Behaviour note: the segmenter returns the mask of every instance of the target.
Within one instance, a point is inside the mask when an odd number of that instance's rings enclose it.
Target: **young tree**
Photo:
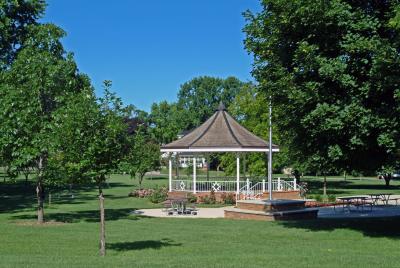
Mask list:
[[[94,96],[93,89],[89,88],[80,94],[76,94],[71,96],[66,106],[56,114],[56,120],[57,123],[53,133],[57,140],[58,147],[53,150],[59,154],[55,159],[63,169],[67,175],[67,180],[74,180],[75,183],[86,182],[94,183],[98,188],[99,193],[100,215],[100,255],[105,256],[105,215],[103,185],[110,173],[117,168],[121,160],[127,152],[128,144],[128,126],[125,121],[125,118],[129,118],[131,111],[131,107],[124,107],[120,98],[110,92],[111,85],[111,81],[105,81],[104,86],[105,90],[104,97],[97,100]]]
[[[274,109],[274,120],[284,143],[289,151],[290,158],[297,162],[306,163],[309,168],[316,168],[324,174],[350,169],[363,172],[373,173],[387,166],[395,166],[398,162],[398,153],[400,146],[399,125],[400,89],[400,57],[398,50],[400,44],[399,31],[390,23],[395,15],[397,8],[397,1],[305,1],[263,0],[262,5],[263,9],[259,14],[244,13],[248,22],[244,30],[247,34],[245,45],[248,51],[254,54],[254,65],[253,74],[266,94],[271,95]]]
[[[14,60],[9,68],[1,73],[0,82],[0,131],[1,135],[0,142],[0,151],[4,160],[16,171],[33,164],[36,171],[36,189],[38,204],[38,223],[43,223],[44,219],[43,203],[45,194],[44,189],[46,182],[49,178],[46,174],[50,147],[53,141],[51,128],[53,121],[53,113],[65,104],[65,96],[79,91],[84,83],[71,54],[66,54],[60,41],[65,34],[61,29],[51,24],[30,26],[28,35],[18,53],[18,57]]]
[[[156,170],[160,168],[160,148],[158,144],[150,138],[148,134],[145,133],[145,130],[139,129],[133,137],[131,137],[129,145],[129,152],[121,164],[121,169],[129,174],[133,178],[138,177],[139,185],[139,189],[143,188],[142,187],[142,182],[146,172],[152,171]]]

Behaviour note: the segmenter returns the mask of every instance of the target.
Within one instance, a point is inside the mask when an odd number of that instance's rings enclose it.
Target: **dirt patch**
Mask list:
[[[38,224],[37,221],[14,221],[13,224],[20,226],[37,226],[41,227],[50,226],[58,226],[68,224],[64,222],[51,221],[47,221],[41,224]]]

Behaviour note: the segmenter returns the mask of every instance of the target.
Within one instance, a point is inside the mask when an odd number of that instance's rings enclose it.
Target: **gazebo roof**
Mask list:
[[[218,109],[208,120],[185,136],[161,147],[161,152],[269,152],[269,144],[246,129],[242,126],[226,111],[225,106],[221,103],[218,108]],[[272,151],[279,151],[278,145],[272,145]]]

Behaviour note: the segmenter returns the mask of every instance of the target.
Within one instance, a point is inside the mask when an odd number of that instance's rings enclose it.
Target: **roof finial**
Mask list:
[[[222,101],[221,100],[218,107],[218,111],[226,111],[226,108]]]

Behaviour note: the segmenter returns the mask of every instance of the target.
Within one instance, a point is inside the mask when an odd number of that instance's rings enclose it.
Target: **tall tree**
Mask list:
[[[15,58],[18,52],[22,48],[25,41],[29,34],[29,26],[37,24],[37,20],[44,14],[45,6],[45,0],[34,0],[30,1],[22,0],[0,0],[0,70],[9,67]]]
[[[56,123],[53,132],[58,146],[54,151],[59,153],[55,159],[58,164],[65,172],[69,181],[74,180],[78,183],[83,182],[88,182],[92,183],[98,187],[99,194],[100,214],[100,254],[105,256],[105,214],[103,186],[109,174],[116,169],[128,150],[128,125],[125,119],[131,117],[132,107],[124,107],[121,100],[115,94],[110,92],[111,85],[111,81],[104,81],[105,90],[104,97],[96,100],[92,89],[88,89],[80,94],[76,94],[71,96],[68,101],[68,105],[59,110],[55,117]]]
[[[30,27],[28,36],[23,44],[23,48],[19,51],[18,56],[7,70],[1,73],[0,94],[0,131],[1,135],[0,142],[0,151],[4,160],[17,170],[24,168],[29,165],[33,164],[36,170],[36,188],[38,203],[38,222],[42,223],[44,219],[43,203],[44,199],[44,186],[46,181],[47,163],[49,155],[49,148],[52,142],[51,126],[53,122],[53,113],[65,104],[65,97],[69,94],[79,92],[86,82],[79,73],[71,54],[66,54],[60,41],[65,34],[61,29],[51,24],[45,24]]]
[[[256,15],[246,11],[247,24],[244,30],[247,34],[245,45],[248,51],[254,54],[254,65],[253,74],[267,95],[272,95],[275,122],[292,159],[307,163],[308,167],[320,170],[324,174],[346,169],[372,173],[377,171],[390,169],[398,164],[400,143],[399,129],[400,119],[398,115],[400,110],[400,76],[399,31],[390,23],[396,14],[398,1],[353,1],[335,0],[331,1],[281,0],[263,0],[262,11]]]
[[[180,89],[178,94],[177,109],[184,111],[183,123],[184,125],[184,130],[191,129],[197,127],[211,116],[221,101],[227,106],[232,102],[234,98],[240,90],[246,83],[242,82],[234,77],[229,77],[225,79],[204,76],[195,78],[183,84]]]

